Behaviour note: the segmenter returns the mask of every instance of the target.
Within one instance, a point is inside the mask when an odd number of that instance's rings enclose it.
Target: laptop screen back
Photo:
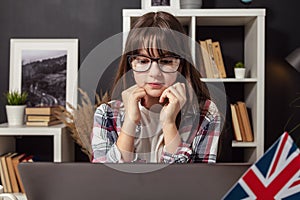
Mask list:
[[[35,163],[20,163],[19,169],[28,200],[66,200],[70,199],[74,200],[99,199],[193,199],[221,199],[226,193],[238,180],[242,175],[250,166],[249,164],[176,164],[169,165],[159,164],[102,164],[80,163],[53,163],[37,162]],[[142,171],[146,169],[150,172],[144,173],[127,173],[128,169],[135,169],[135,171]],[[156,169],[158,165],[160,169]]]

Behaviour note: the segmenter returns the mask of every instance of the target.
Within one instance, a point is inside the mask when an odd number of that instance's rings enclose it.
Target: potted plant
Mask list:
[[[8,123],[8,125],[23,125],[24,121],[24,111],[26,106],[25,104],[29,93],[25,92],[14,91],[10,91],[4,94],[6,98],[7,102],[6,108]]]
[[[240,79],[246,78],[245,77],[245,66],[243,62],[240,61],[238,62],[234,65],[234,70],[235,78]]]

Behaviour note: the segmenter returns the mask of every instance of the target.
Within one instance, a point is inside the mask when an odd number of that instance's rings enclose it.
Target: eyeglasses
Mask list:
[[[144,72],[148,71],[151,67],[153,61],[157,62],[159,67],[162,72],[168,73],[172,73],[176,72],[179,67],[181,58],[178,56],[169,56],[158,58],[152,58],[142,55],[129,55],[128,57],[128,61],[130,64],[133,70],[133,71],[140,72]]]

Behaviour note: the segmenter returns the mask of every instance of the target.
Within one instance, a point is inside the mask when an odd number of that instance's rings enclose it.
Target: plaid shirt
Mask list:
[[[179,130],[182,140],[181,144],[178,147],[174,154],[166,152],[164,147],[161,153],[159,162],[166,163],[185,163],[192,162],[215,163],[216,159],[220,129],[221,119],[216,105],[211,101],[207,99],[200,113],[196,113],[198,117],[192,116],[190,117],[185,117],[181,121]],[[94,125],[92,135],[93,162],[110,163],[119,163],[123,162],[120,151],[116,145],[116,142],[118,138],[124,118],[125,112],[122,101],[111,101],[109,105],[105,104],[100,105],[95,112],[94,119]],[[136,136],[140,135],[141,130],[138,125],[136,129]],[[133,162],[138,162],[139,158],[136,153],[136,157]]]

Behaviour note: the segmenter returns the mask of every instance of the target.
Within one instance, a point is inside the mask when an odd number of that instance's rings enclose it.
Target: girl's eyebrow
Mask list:
[[[160,58],[175,57],[179,57],[177,55],[171,54],[165,54],[158,57],[154,57],[150,56],[147,54],[148,55],[140,53],[135,55],[138,56],[143,56],[149,58],[155,59]]]

